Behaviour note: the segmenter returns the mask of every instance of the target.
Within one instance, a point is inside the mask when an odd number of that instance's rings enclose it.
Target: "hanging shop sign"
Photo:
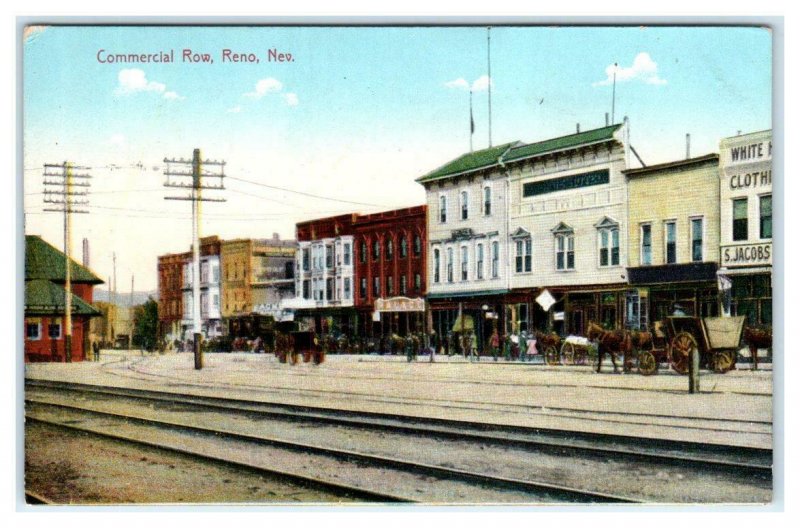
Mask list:
[[[420,298],[395,297],[387,299],[380,298],[375,301],[375,312],[419,312],[424,311],[425,307],[424,300]]]
[[[722,258],[722,265],[726,267],[748,266],[759,265],[772,265],[772,242],[765,243],[745,244],[737,244],[725,246],[721,246]]]
[[[538,304],[542,307],[544,311],[548,311],[556,301],[550,292],[545,288],[535,299]]]

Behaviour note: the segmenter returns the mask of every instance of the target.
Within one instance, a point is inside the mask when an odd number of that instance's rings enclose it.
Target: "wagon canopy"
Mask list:
[[[735,316],[731,317],[707,317],[703,319],[705,325],[710,349],[735,349],[739,347],[745,318],[745,316]]]

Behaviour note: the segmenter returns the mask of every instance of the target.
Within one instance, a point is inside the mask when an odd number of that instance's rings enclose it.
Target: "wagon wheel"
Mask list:
[[[576,364],[576,352],[575,348],[573,344],[565,341],[561,348],[561,355],[564,359],[564,364],[571,365]]]
[[[714,352],[712,360],[712,364],[714,372],[721,373],[725,373],[732,369],[735,365],[735,352],[730,350],[723,350]]]
[[[638,355],[638,369],[640,374],[647,376],[649,376],[657,373],[658,369],[658,362],[654,354],[650,351],[641,351]]]
[[[545,356],[546,364],[551,366],[560,365],[560,358],[559,353],[555,346],[549,345],[545,350]]]
[[[698,346],[696,341],[692,335],[686,332],[681,332],[673,338],[670,353],[670,360],[672,368],[680,374],[688,374],[690,357],[693,352],[697,352]]]
[[[588,349],[585,347],[576,347],[575,352],[574,361],[576,365],[586,365],[588,357]]]

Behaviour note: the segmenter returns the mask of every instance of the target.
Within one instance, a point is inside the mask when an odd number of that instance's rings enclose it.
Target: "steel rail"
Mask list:
[[[559,500],[548,502],[577,503],[640,503],[645,501],[639,499],[585,490],[542,482],[503,477],[388,457],[273,438],[253,435],[215,428],[211,428],[118,413],[102,411],[64,404],[45,402],[33,402],[26,399],[26,403],[33,403],[106,417],[116,418],[145,425],[186,431],[215,437],[266,445],[302,453],[310,453],[327,456],[334,459],[370,465],[374,467],[387,467],[425,476],[434,476],[455,480],[466,483],[523,491]],[[413,499],[404,499],[407,503]],[[541,502],[539,499],[530,502]]]
[[[681,467],[689,466],[708,471],[727,472],[764,479],[772,478],[772,450],[756,448],[626,436],[613,434],[580,432],[447,419],[329,408],[284,403],[253,401],[213,396],[176,394],[172,392],[114,387],[100,387],[91,385],[49,381],[29,384],[52,389],[108,395],[121,395],[136,399],[197,406],[213,410],[273,417],[295,421],[317,422],[399,433],[473,441],[561,454],[569,452],[606,458],[610,456],[620,459],[649,463],[655,462]]]

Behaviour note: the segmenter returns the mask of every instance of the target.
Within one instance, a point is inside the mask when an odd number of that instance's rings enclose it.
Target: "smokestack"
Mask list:
[[[689,159],[690,157],[690,135],[688,132],[686,135],[686,159]]]
[[[89,242],[87,238],[83,238],[82,243],[82,263],[84,267],[89,267],[90,265]]]
[[[605,114],[605,125],[606,127],[609,126],[609,114],[607,111]]]
[[[580,123],[576,123],[576,133],[580,134]]]

